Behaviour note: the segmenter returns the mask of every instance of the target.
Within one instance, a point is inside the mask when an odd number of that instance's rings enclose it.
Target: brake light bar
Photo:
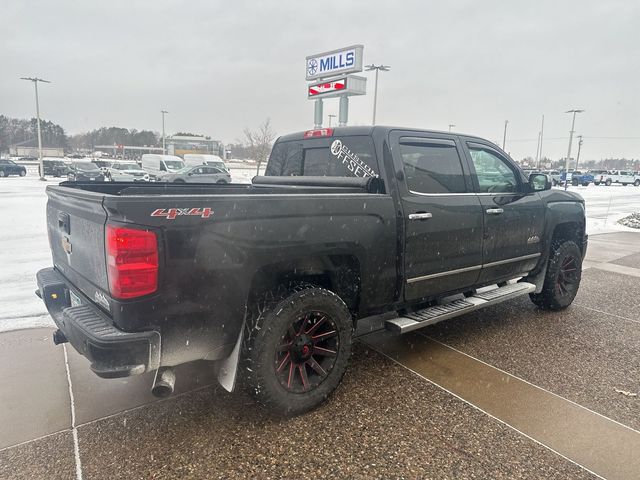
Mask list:
[[[106,245],[107,269],[110,293],[114,299],[130,299],[156,292],[158,284],[158,246],[156,234],[152,231],[128,228],[111,225],[107,225],[105,241]]]
[[[321,129],[317,129],[309,130],[304,133],[304,138],[307,139],[305,138],[321,137],[332,136],[334,130],[331,128],[323,128]]]

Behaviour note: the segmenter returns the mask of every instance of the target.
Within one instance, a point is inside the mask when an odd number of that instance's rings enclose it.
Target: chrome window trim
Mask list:
[[[441,277],[461,273],[465,273],[487,267],[492,267],[515,262],[522,261],[539,257],[542,253],[536,253],[527,255],[493,262],[485,264],[462,268],[448,271],[440,272],[423,276],[410,278],[405,281],[409,284],[417,282]]]
[[[483,196],[507,196],[522,195],[522,192],[482,192],[478,193],[474,192],[448,193],[425,193],[408,190],[412,194],[424,196],[468,196],[472,195]]]

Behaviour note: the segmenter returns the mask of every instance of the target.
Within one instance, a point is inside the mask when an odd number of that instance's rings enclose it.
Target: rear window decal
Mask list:
[[[356,176],[361,177],[374,177],[378,175],[354,153],[350,151],[348,147],[343,144],[341,140],[337,139],[332,142],[330,149],[331,153],[346,166],[346,168]]]

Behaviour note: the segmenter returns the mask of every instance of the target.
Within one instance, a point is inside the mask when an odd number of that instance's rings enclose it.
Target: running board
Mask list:
[[[534,284],[523,282],[519,282],[490,290],[462,299],[458,299],[442,305],[437,305],[409,313],[393,319],[387,320],[385,324],[386,329],[398,333],[405,333],[451,318],[491,305],[499,303],[523,295],[534,292],[536,288]]]

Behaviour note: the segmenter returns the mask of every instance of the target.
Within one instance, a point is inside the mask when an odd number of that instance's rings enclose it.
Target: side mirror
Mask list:
[[[543,191],[551,189],[551,182],[549,178],[546,174],[532,173],[529,177],[529,184],[531,191]]]

